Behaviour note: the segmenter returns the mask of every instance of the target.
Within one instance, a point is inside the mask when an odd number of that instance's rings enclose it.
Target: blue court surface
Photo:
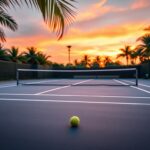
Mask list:
[[[62,86],[58,85],[23,85],[16,86],[16,82],[14,81],[0,82],[0,150],[150,150],[150,80],[139,79],[139,87],[133,85],[129,86],[94,86],[97,81],[92,79],[88,82],[93,82],[93,86],[89,86],[88,84],[84,86],[78,86],[79,83],[87,82],[89,81],[85,79],[69,81],[69,79],[64,81],[65,83],[72,82],[76,86],[66,85]],[[70,128],[69,118],[74,115],[79,116],[81,121],[79,128]],[[109,79],[109,83],[114,82],[126,85],[133,82],[132,80],[113,80]],[[47,83],[49,81],[34,81],[29,82],[43,82]],[[63,81],[52,81],[49,82],[55,82],[59,83]]]

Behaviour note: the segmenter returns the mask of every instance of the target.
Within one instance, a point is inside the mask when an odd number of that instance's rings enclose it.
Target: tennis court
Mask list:
[[[149,131],[150,123],[150,80],[140,79],[138,81],[138,86],[132,85],[135,81],[132,79],[101,79],[102,86],[97,85],[93,86],[100,80],[94,79],[53,79],[49,81],[45,79],[44,81],[39,79],[40,80],[26,80],[26,83],[32,83],[28,85],[21,84],[17,86],[15,81],[0,82],[0,149],[3,150],[60,150],[136,150],[150,150],[150,129]],[[74,115],[80,116],[81,122],[79,128],[70,128],[69,123],[69,118]],[[121,86],[113,86],[103,85],[104,81],[110,84],[114,83]],[[35,83],[47,83],[40,85],[32,85]],[[83,86],[78,85],[83,83],[87,84]],[[54,83],[50,86],[47,82]]]

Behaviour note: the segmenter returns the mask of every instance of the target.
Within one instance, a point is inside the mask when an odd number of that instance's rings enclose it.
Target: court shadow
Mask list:
[[[69,135],[73,136],[78,135],[80,131],[80,127],[68,127],[68,131]]]

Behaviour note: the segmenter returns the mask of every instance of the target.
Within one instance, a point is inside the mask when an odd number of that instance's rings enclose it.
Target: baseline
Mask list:
[[[13,85],[4,85],[0,86],[0,89],[4,88],[13,87],[18,86],[15,84],[11,84]]]
[[[88,104],[98,104],[113,105],[126,105],[141,106],[150,106],[150,103],[132,103],[118,102],[103,102],[89,101],[72,101],[58,100],[48,100],[34,99],[35,100],[31,99],[14,99],[0,98],[0,101],[13,101],[28,102],[43,102],[58,103],[73,103]]]
[[[93,98],[116,98],[131,99],[150,99],[150,97],[145,97],[141,96],[143,97],[139,96],[113,96],[99,95],[69,95],[55,94],[43,94],[39,95],[31,94],[23,94],[11,93],[13,94],[7,93],[0,93],[1,96],[41,96],[46,97],[44,96],[55,97],[53,96],[58,97],[81,97],[90,98],[88,97]]]

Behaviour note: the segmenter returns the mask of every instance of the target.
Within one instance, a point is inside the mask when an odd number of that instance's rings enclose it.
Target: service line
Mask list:
[[[41,92],[34,94],[35,95],[39,95],[43,94],[54,91],[66,88],[71,87],[71,85],[66,85],[68,86],[63,86],[52,89]],[[91,79],[89,80],[90,79],[82,81],[72,84],[73,85],[77,85],[87,82],[91,81]]]

